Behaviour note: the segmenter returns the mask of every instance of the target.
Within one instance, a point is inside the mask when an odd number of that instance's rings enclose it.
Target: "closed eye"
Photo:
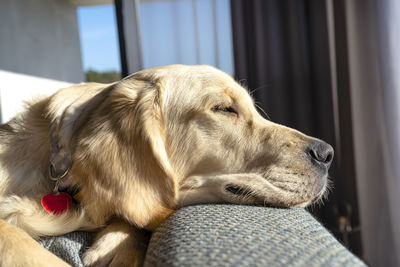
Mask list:
[[[237,115],[238,115],[238,113],[232,106],[226,105],[217,105],[212,108],[212,110],[215,112],[219,112],[228,114]]]

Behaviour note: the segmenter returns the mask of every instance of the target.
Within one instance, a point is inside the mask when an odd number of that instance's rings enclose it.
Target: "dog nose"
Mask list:
[[[333,150],[332,146],[323,141],[319,140],[316,140],[309,146],[308,151],[308,155],[310,156],[311,160],[319,164],[327,167],[328,168],[332,162],[334,154],[334,150]]]

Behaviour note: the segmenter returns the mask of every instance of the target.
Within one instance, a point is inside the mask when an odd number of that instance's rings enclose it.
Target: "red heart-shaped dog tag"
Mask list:
[[[72,199],[70,195],[66,193],[62,192],[58,192],[56,193],[51,193],[47,194],[43,197],[41,201],[42,205],[49,213],[56,214],[60,214],[70,209],[72,203]]]

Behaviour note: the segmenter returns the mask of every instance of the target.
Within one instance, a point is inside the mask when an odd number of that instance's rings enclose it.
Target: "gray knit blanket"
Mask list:
[[[162,224],[156,230],[152,235],[149,245],[145,262],[145,266],[364,266],[366,265],[343,246],[317,221],[305,209],[281,209],[249,206],[227,205],[198,205],[180,209],[172,215]],[[43,246],[69,263],[74,266],[83,266],[80,256],[90,244],[93,236],[86,232],[75,232],[59,237],[52,237],[41,240]]]

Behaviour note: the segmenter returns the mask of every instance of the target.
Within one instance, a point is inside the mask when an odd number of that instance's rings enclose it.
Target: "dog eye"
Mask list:
[[[223,105],[218,105],[214,107],[213,108],[212,110],[216,112],[230,113],[236,115],[238,114],[236,110],[231,106]]]

